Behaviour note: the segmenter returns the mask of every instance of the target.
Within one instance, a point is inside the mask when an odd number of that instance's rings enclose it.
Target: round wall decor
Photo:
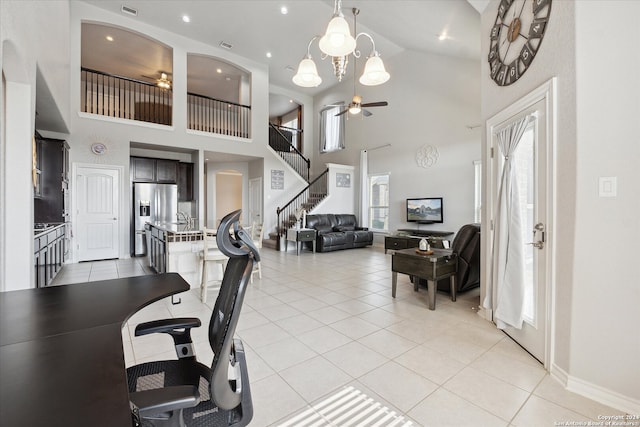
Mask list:
[[[416,162],[420,167],[427,168],[432,166],[436,164],[438,159],[439,155],[438,151],[436,147],[431,145],[425,145],[417,150],[416,155]]]
[[[107,149],[106,145],[102,143],[93,143],[91,146],[91,150],[94,154],[98,155],[102,155],[106,153]]]

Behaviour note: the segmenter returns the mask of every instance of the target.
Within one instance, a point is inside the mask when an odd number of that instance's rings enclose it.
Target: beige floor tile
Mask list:
[[[372,324],[358,317],[353,316],[329,325],[334,329],[352,339],[358,339],[380,330],[380,327]]]
[[[414,348],[399,356],[394,360],[398,363],[430,380],[435,383],[441,385],[461,371],[466,365],[450,357],[422,345]]]
[[[296,336],[305,332],[325,326],[325,324],[315,319],[310,317],[305,314],[299,314],[299,315],[279,320],[274,323],[290,333],[291,335]]]
[[[418,344],[410,340],[406,339],[386,330],[381,330],[366,336],[357,341],[371,349],[389,358],[393,358],[417,346]]]
[[[547,373],[541,365],[536,366],[516,360],[497,352],[489,351],[481,356],[469,365],[469,366],[530,392],[534,390]]]
[[[272,344],[266,345],[259,348],[254,348],[256,354],[260,357],[274,370],[278,372],[290,367],[304,362],[318,355],[319,354],[295,338],[291,337]]]
[[[332,328],[328,326],[324,326],[298,335],[296,338],[318,353],[321,354],[351,342],[351,339]]]
[[[489,375],[483,373],[472,368],[466,368],[443,385],[445,389],[484,409],[492,414],[497,416],[509,422],[531,394],[521,389]]]
[[[344,311],[331,306],[327,306],[320,309],[311,311],[306,314],[311,317],[327,325],[344,319],[350,317],[350,314]]]
[[[250,425],[261,426],[268,426],[290,414],[294,413],[299,410],[307,406],[307,402],[289,385],[278,375],[271,375],[267,377],[251,383],[251,390],[253,405],[254,415]]]
[[[243,330],[237,330],[236,333],[242,340],[255,349],[278,342],[291,337],[291,335],[278,326],[272,323],[268,323],[266,324]]]
[[[383,365],[366,374],[359,378],[360,382],[373,389],[385,399],[405,413],[430,394],[437,389],[438,386],[412,371],[394,362],[388,362]]]
[[[354,378],[357,378],[386,363],[389,359],[357,342],[353,341],[349,343],[323,354],[325,358]]]
[[[518,413],[513,420],[511,425],[521,427],[555,426],[556,425],[587,425],[589,418],[533,395],[529,399]],[[568,424],[568,422],[573,422],[578,424]],[[581,424],[582,421],[586,424]]]
[[[573,411],[581,414],[593,420],[598,420],[598,415],[613,415],[620,414],[623,412],[589,399],[567,390],[555,379],[547,375],[540,383],[534,391],[534,395],[538,396],[546,400]]]
[[[346,384],[352,380],[352,377],[322,357],[318,356],[286,369],[280,372],[281,377],[308,402],[312,401]]]
[[[419,403],[408,412],[408,415],[424,426],[455,427],[475,427],[479,426],[488,427],[496,427],[507,426],[507,422],[471,403],[444,389],[440,388]]]
[[[258,310],[261,314],[272,322],[301,314],[301,311],[296,309],[291,304],[280,303],[280,304],[267,307]]]

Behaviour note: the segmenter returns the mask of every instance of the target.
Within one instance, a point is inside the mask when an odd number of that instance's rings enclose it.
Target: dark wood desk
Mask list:
[[[453,255],[451,250],[441,249],[433,249],[433,255],[427,255],[418,253],[415,248],[395,251],[392,255],[392,297],[396,298],[397,278],[397,274],[401,273],[416,277],[414,280],[414,290],[418,291],[418,282],[417,278],[422,278],[427,280],[429,307],[430,310],[435,310],[435,304],[437,281],[449,277],[451,282],[452,301],[455,300],[455,284],[457,268],[457,257]]]
[[[162,274],[0,293],[0,426],[131,426],[131,421],[126,372],[122,345],[121,328],[130,316],[145,306],[163,298],[189,289],[189,284],[176,273]]]

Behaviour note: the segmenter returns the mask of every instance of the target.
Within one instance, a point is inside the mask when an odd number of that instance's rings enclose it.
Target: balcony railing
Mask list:
[[[85,68],[81,68],[81,112],[166,125],[172,125],[173,92],[169,89],[161,89],[154,84]],[[189,129],[244,138],[250,138],[251,107],[230,102],[223,101],[192,93],[187,93],[187,125]]]
[[[166,125],[172,125],[172,91],[160,88],[153,84],[89,69],[81,68],[81,111],[83,112],[111,117],[141,121]]]
[[[188,128],[194,130],[244,138],[250,138],[250,131],[251,107],[243,105],[216,99],[192,93],[187,93],[188,115]]]

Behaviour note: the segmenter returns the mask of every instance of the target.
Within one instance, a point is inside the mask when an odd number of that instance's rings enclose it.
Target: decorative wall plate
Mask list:
[[[93,143],[91,146],[91,150],[94,154],[99,155],[103,155],[107,150],[107,148],[105,144],[101,143]]]
[[[439,155],[437,148],[431,145],[425,145],[418,149],[416,153],[416,162],[420,167],[427,168],[435,165],[438,159]]]

